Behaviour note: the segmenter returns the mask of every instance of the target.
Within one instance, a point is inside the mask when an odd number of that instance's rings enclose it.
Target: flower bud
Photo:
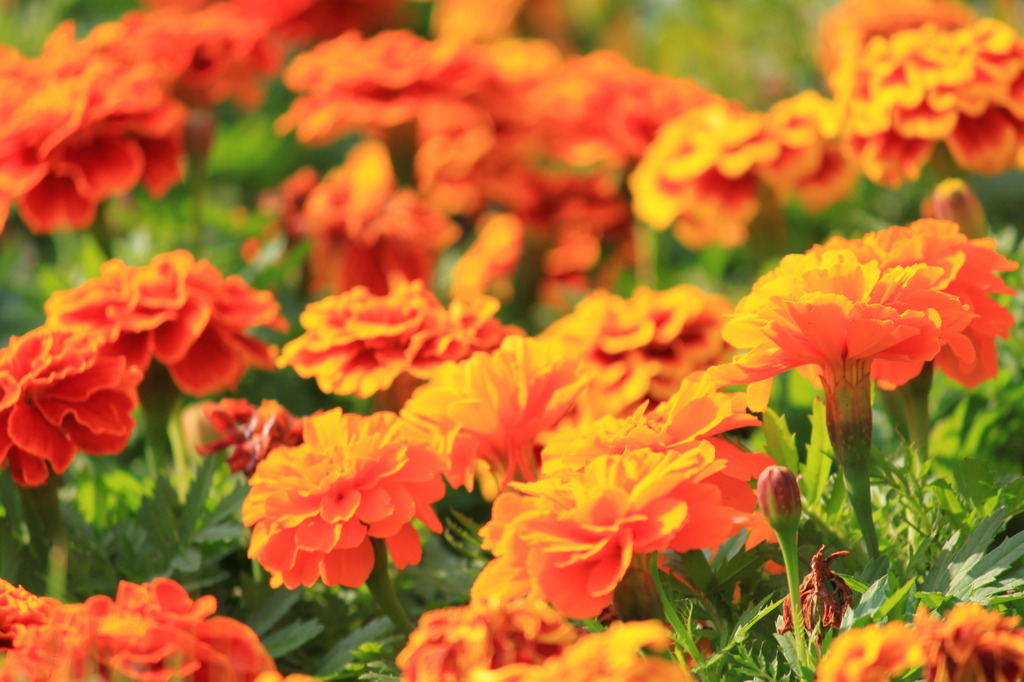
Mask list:
[[[937,185],[930,196],[923,201],[922,208],[923,217],[949,220],[959,224],[964,235],[971,239],[985,237],[988,232],[987,219],[983,208],[977,196],[966,182],[959,178],[948,178]]]
[[[778,532],[783,531],[794,532],[800,520],[802,509],[799,485],[796,477],[791,470],[782,466],[771,466],[763,470],[758,479],[757,492],[760,509],[772,527]]]

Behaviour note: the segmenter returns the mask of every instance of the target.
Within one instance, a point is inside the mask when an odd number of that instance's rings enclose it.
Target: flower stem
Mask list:
[[[621,581],[614,591],[613,602],[618,617],[624,621],[656,619],[663,620],[665,616],[665,606],[662,598],[663,590],[659,590],[655,585],[648,554],[639,553],[634,555]]]
[[[91,231],[101,251],[107,259],[113,258],[113,249],[109,226],[106,220],[102,205],[97,208],[96,216],[91,227]]]
[[[658,288],[658,242],[659,234],[646,225],[636,220],[632,230],[634,257],[635,277],[636,283],[653,288]]]
[[[797,659],[800,666],[809,665],[806,642],[807,635],[802,610],[802,603],[799,590],[800,570],[797,552],[797,533],[790,534],[778,533],[777,535],[786,570],[791,610],[793,615],[793,628],[796,645]],[[798,678],[803,679],[802,671],[798,671]]]
[[[926,362],[920,374],[899,388],[898,392],[903,404],[903,408],[907,423],[907,436],[919,464],[928,459],[931,424],[928,401],[933,379],[934,367],[933,362]]]
[[[58,497],[59,477],[51,473],[46,482],[39,487],[19,487],[30,535],[30,546],[39,561],[46,561],[47,568],[45,584],[45,594],[59,600],[63,600],[66,590],[69,550],[69,542],[67,532],[62,520]]]
[[[385,541],[380,538],[371,538],[374,551],[374,566],[366,582],[367,587],[383,612],[401,632],[406,634],[411,633],[414,628],[413,624],[401,604],[398,598],[389,574],[388,565],[388,551]]]
[[[185,492],[182,488],[187,486],[187,473],[183,475],[181,471],[184,462],[175,453],[169,430],[178,413],[181,394],[166,368],[162,364],[154,362],[149,368],[143,381],[139,386],[139,395],[144,415],[145,433],[145,456],[151,475],[156,478],[169,468],[179,498],[184,499]]]

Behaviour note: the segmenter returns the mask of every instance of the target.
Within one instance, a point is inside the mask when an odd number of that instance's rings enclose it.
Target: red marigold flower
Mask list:
[[[1024,628],[1020,627],[1020,616],[1004,616],[995,610],[988,610],[976,603],[964,603],[954,606],[941,621],[933,616],[922,606],[915,616],[913,627],[924,650],[925,681],[932,682],[947,680],[951,682],[967,682],[971,681],[998,682],[1021,679],[1024,675]]]
[[[874,37],[861,52],[850,54],[829,80],[844,117],[843,137],[856,156],[866,177],[877,183],[893,186],[917,179],[938,143],[944,143],[955,163],[966,171],[987,174],[1000,173],[1018,163],[1019,133],[1024,117],[1018,93],[1024,78],[1024,43],[1010,26],[989,18],[957,30],[943,30],[931,23],[896,33],[888,38]]]
[[[158,578],[150,583],[139,585],[122,581],[114,600],[104,595],[92,597],[82,604],[69,605],[56,609],[47,623],[25,631],[16,648],[8,653],[0,678],[5,681],[48,682],[55,680],[90,679],[93,675],[130,682],[169,682],[186,679],[202,682],[252,682],[260,672],[274,669],[274,663],[254,632],[246,625],[231,618],[214,616],[217,604],[215,597],[205,596],[193,601],[181,585],[170,579]]]
[[[440,475],[443,466],[432,434],[390,412],[380,412],[367,417],[344,414],[338,409],[305,418],[301,446],[274,449],[258,466],[242,509],[244,525],[254,527],[248,555],[258,560],[270,574],[272,587],[312,586],[319,577],[326,585],[362,586],[375,565],[372,539],[383,539],[397,568],[419,562],[423,551],[412,519],[418,519],[435,532],[441,532],[441,523],[429,505],[443,497],[445,488]]]
[[[630,298],[624,299],[605,290],[594,291],[576,305],[573,312],[552,324],[541,336],[562,343],[567,352],[595,369],[594,376],[578,403],[577,408],[582,418],[588,419],[610,414],[618,415],[645,400],[664,401],[678,390],[684,377],[693,372],[724,361],[730,352],[721,335],[725,318],[731,311],[731,305],[725,297],[706,293],[695,286],[681,285],[661,292],[642,286],[636,288]]]
[[[496,677],[492,682],[564,682],[568,680],[586,680],[593,682],[693,682],[694,678],[686,668],[656,655],[643,655],[643,649],[661,652],[667,651],[673,641],[663,622],[647,621],[612,623],[606,631],[584,636],[557,656],[551,657],[539,666],[522,667],[518,670],[509,669],[509,676]]]
[[[455,301],[447,311],[426,288],[421,280],[401,284],[386,296],[375,296],[362,286],[308,305],[300,317],[305,333],[284,346],[278,361],[280,367],[292,366],[301,377],[315,377],[322,392],[367,397],[389,388],[400,375],[408,373],[418,378],[427,378],[442,361],[464,359],[477,350],[493,350],[514,329],[502,325],[494,317],[500,305],[495,299],[484,296],[470,302]]]
[[[588,377],[584,368],[573,358],[566,356],[558,344],[510,335],[502,341],[500,348],[492,353],[479,352],[460,362],[440,365],[426,384],[417,389],[403,409],[402,416],[429,424],[444,434],[447,460],[446,476],[452,486],[472,489],[476,472],[486,473],[498,480],[503,488],[513,480],[528,481],[536,478],[540,465],[540,435],[558,423],[573,406]]]
[[[207,260],[196,261],[192,253],[180,250],[157,255],[149,265],[133,268],[114,258],[101,267],[101,275],[72,290],[54,292],[45,305],[48,325],[103,339],[109,344],[105,352],[123,354],[131,364],[147,369],[153,357],[167,367],[175,383],[183,392],[198,397],[235,387],[250,366],[272,369],[274,349],[243,332],[249,327],[265,326],[280,330],[288,327],[271,292],[253,290],[239,275],[224,276]]]
[[[339,294],[360,284],[377,294],[385,294],[400,282],[420,279],[428,282],[432,280],[438,256],[459,238],[459,229],[448,217],[432,209],[410,190],[396,190],[397,184],[387,148],[383,143],[371,140],[362,142],[351,150],[344,164],[329,172],[320,184],[311,189],[303,204],[302,217],[307,236],[312,243],[310,262],[313,290],[326,286]]]
[[[886,682],[893,676],[921,665],[925,661],[918,635],[905,622],[895,621],[882,626],[873,624],[860,628],[854,628],[840,634],[831,644],[818,665],[815,679],[819,682]]]
[[[434,99],[457,99],[475,91],[483,84],[486,74],[472,54],[454,42],[425,40],[408,31],[384,31],[366,39],[355,31],[349,31],[335,39],[321,43],[308,52],[298,55],[285,70],[284,82],[289,89],[301,93],[288,111],[277,120],[278,133],[294,131],[301,142],[309,144],[326,144],[358,128],[386,129],[415,120],[420,107]]]
[[[263,95],[260,78],[274,75],[280,67],[281,59],[279,48],[269,38],[270,23],[246,12],[237,4],[224,1],[204,8],[191,10],[170,6],[147,12],[131,12],[115,22],[102,24],[91,31],[85,42],[101,51],[127,63],[153,63],[177,97],[193,107],[213,107],[233,97],[244,108],[252,108],[261,102]]]
[[[17,646],[17,640],[28,629],[44,625],[50,620],[54,611],[63,606],[58,600],[37,596],[20,586],[16,586],[0,578],[0,650],[9,650]]]
[[[705,441],[690,441],[665,452],[640,447],[617,454],[596,457],[579,469],[564,469],[529,483],[514,483],[496,499],[491,521],[481,529],[484,548],[494,552],[495,559],[483,569],[473,587],[473,597],[491,596],[506,599],[526,593],[540,597],[571,618],[594,618],[607,606],[635,556],[671,549],[681,552],[718,547],[734,531],[734,511],[723,504],[723,492],[709,477],[722,470],[726,463],[717,460],[714,447]]]
[[[226,398],[214,403],[203,404],[203,415],[223,437],[214,442],[196,446],[200,455],[208,455],[230,446],[235,446],[227,461],[233,472],[242,471],[247,477],[251,477],[258,463],[277,447],[292,447],[302,443],[302,418],[297,418],[274,400],[264,400],[257,409],[245,399]]]
[[[1006,338],[1014,324],[1013,315],[991,298],[991,294],[1013,294],[1015,290],[1005,284],[998,273],[1015,271],[1020,265],[997,253],[995,240],[988,238],[968,239],[957,224],[946,220],[924,219],[913,222],[909,227],[894,226],[854,240],[835,238],[811,251],[820,252],[837,249],[853,251],[862,262],[876,262],[883,270],[910,267],[919,264],[941,268],[942,276],[936,283],[936,289],[956,298],[965,309],[970,319],[965,328],[956,327],[944,330],[942,347],[934,359],[936,365],[952,378],[969,387],[996,376],[998,368],[995,343],[997,337]],[[871,370],[882,388],[893,389],[920,373],[924,360],[912,363],[878,360]]]
[[[128,192],[141,182],[153,195],[160,196],[181,179],[180,161],[186,109],[168,93],[152,63],[126,63],[111,56],[99,54],[85,42],[74,41],[74,24],[65,23],[51,34],[39,58],[26,59],[9,49],[0,54],[0,72],[5,82],[0,101],[4,122],[0,130],[0,205],[14,200],[24,221],[35,233],[50,233],[64,228],[83,229],[93,223],[98,204],[110,197]]]
[[[543,603],[527,599],[508,602],[491,599],[472,602],[468,605],[433,610],[424,614],[396,661],[405,682],[450,682],[473,679],[483,671],[497,671],[509,666],[534,665],[562,652],[580,638],[581,631]]]
[[[52,472],[59,475],[67,469],[78,450],[93,454],[117,454],[125,447],[135,425],[131,414],[138,402],[137,388],[143,374],[121,357],[100,353],[101,338],[81,336],[65,331],[41,327],[21,337],[11,337],[9,345],[0,351],[0,464],[7,462],[15,481],[24,487],[44,484]]]

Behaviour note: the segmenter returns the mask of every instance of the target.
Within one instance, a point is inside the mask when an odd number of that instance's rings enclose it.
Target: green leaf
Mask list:
[[[190,540],[198,522],[204,510],[206,502],[210,496],[214,473],[218,462],[216,458],[206,457],[202,461],[195,475],[196,477],[189,489],[178,526],[180,537],[186,541]]]
[[[813,402],[810,420],[812,425],[810,441],[807,446],[805,466],[801,470],[801,485],[805,498],[812,504],[816,506],[823,497],[828,484],[833,462],[833,452],[827,429],[825,408],[823,403],[819,398]]]
[[[378,617],[367,622],[340,640],[326,653],[314,672],[318,677],[337,673],[346,665],[354,660],[354,651],[363,644],[380,638],[393,627],[388,619],[383,617]]]
[[[269,635],[261,637],[262,641],[268,652],[273,658],[279,658],[297,649],[321,633],[324,628],[323,624],[314,619],[306,619],[293,622]]]
[[[257,606],[246,620],[247,624],[259,635],[263,637],[287,613],[297,604],[301,597],[301,591],[278,588],[271,595]]]
[[[770,456],[781,466],[785,466],[795,473],[799,473],[799,458],[795,443],[795,437],[789,428],[785,416],[776,414],[771,408],[766,408],[762,418],[762,428],[765,438],[765,452]]]

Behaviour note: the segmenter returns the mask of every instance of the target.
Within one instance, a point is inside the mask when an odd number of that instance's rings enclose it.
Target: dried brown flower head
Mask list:
[[[800,586],[801,611],[806,631],[810,633],[818,628],[818,643],[821,644],[827,627],[839,628],[845,611],[852,605],[852,592],[848,584],[840,577],[833,573],[830,567],[833,560],[850,555],[848,551],[835,552],[826,557],[822,556],[826,546],[822,545],[816,554],[811,558],[811,570],[803,579]],[[793,630],[793,615],[791,601],[787,595],[783,603],[783,624],[777,629],[780,634]]]

